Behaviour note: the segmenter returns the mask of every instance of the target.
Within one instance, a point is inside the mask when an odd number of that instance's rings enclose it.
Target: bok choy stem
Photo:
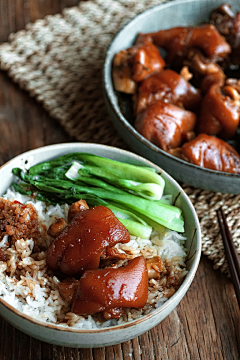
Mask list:
[[[71,153],[60,157],[54,160],[41,163],[33,166],[26,172],[18,168],[13,169],[13,173],[23,181],[28,184],[31,191],[40,199],[53,203],[54,201],[63,203],[64,201],[70,203],[76,201],[76,199],[84,199],[88,202],[90,206],[103,205],[109,207],[115,214],[125,225],[129,230],[132,235],[144,237],[151,233],[152,227],[162,232],[165,227],[181,232],[184,232],[184,224],[180,208],[164,203],[161,199],[165,183],[163,178],[156,173],[154,169],[145,167],[128,164],[86,153]],[[15,187],[20,192],[21,185],[16,184]]]

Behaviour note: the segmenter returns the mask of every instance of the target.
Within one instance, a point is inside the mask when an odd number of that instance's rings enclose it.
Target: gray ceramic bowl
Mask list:
[[[104,68],[104,82],[105,98],[108,110],[115,126],[121,136],[133,151],[147,158],[160,166],[176,179],[199,188],[228,193],[240,194],[240,176],[236,174],[225,173],[217,171],[205,169],[176,158],[160,149],[147,140],[134,129],[129,100],[122,96],[118,98],[113,88],[111,73],[112,61],[114,54],[131,46],[139,32],[145,33],[157,31],[161,29],[167,29],[176,26],[194,25],[207,20],[211,11],[225,2],[222,0],[186,0],[180,1],[176,0],[168,3],[157,6],[139,15],[134,19],[120,31],[113,41],[107,53]],[[231,5],[234,12],[240,11],[240,3],[235,0],[226,1]]]
[[[46,342],[62,346],[77,347],[98,347],[116,344],[129,340],[149,330],[163,320],[177,305],[183,297],[190,285],[195,275],[199,263],[201,251],[201,244],[200,227],[196,213],[188,197],[176,182],[167,174],[162,169],[141,157],[126,151],[115,148],[102,145],[78,143],[68,143],[49,146],[30,151],[16,157],[4,165],[0,169],[0,195],[2,195],[10,185],[13,180],[12,169],[15,167],[25,167],[26,164],[31,166],[37,163],[52,159],[65,154],[73,152],[86,152],[133,164],[140,165],[150,166],[156,169],[164,178],[166,183],[165,192],[173,194],[177,204],[183,211],[187,239],[186,244],[188,251],[188,256],[186,261],[188,273],[184,281],[178,290],[162,307],[143,317],[130,323],[98,330],[88,330],[68,329],[64,327],[48,324],[34,319],[18,311],[0,298],[0,315],[17,328],[31,336]]]

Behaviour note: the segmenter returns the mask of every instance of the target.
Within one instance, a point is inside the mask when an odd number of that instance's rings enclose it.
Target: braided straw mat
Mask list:
[[[125,148],[125,144],[117,134],[106,111],[103,99],[101,85],[103,64],[106,51],[115,34],[131,19],[148,8],[158,5],[164,0],[94,0],[85,2],[81,2],[79,6],[65,9],[61,15],[48,16],[44,19],[27,25],[26,29],[10,35],[9,42],[0,45],[0,68],[7,71],[10,77],[38,101],[42,104],[52,117],[59,121],[66,131],[77,140],[83,142],[95,142]],[[214,261],[214,268],[220,268],[222,272],[228,273],[228,267],[225,259],[224,250],[216,218],[216,209],[222,205],[227,217],[230,227],[234,232],[234,240],[240,254],[240,220],[238,215],[240,208],[240,196],[216,193],[193,188],[184,184],[183,187],[189,196],[194,205],[200,220],[203,241],[202,252]]]

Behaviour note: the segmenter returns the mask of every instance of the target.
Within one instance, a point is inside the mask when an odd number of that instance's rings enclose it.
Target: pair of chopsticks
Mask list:
[[[239,307],[240,307],[240,265],[239,256],[233,241],[232,236],[227,223],[226,218],[223,211],[221,207],[217,210],[217,216],[221,234],[222,236],[225,252],[229,267],[234,287]]]

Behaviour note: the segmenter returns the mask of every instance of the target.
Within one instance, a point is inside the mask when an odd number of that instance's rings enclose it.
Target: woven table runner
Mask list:
[[[52,117],[59,121],[68,134],[74,137],[77,141],[99,143],[110,145],[122,148],[128,148],[124,142],[116,132],[105,107],[102,91],[102,72],[106,51],[117,32],[127,23],[138,14],[149,8],[164,2],[160,0],[96,0],[92,1],[81,2],[79,6],[65,9],[62,14],[47,17],[32,24],[28,24],[25,29],[9,36],[9,42],[0,45],[0,68],[8,72],[9,76],[32,96],[43,105]],[[226,214],[230,229],[234,230],[234,240],[240,254],[240,221],[239,217],[240,205],[240,196],[216,193],[194,188],[184,184],[183,188],[189,196],[197,212],[200,221],[202,233],[202,252],[213,260],[215,269],[220,268],[221,272],[229,273],[216,217],[216,209],[222,206]]]

